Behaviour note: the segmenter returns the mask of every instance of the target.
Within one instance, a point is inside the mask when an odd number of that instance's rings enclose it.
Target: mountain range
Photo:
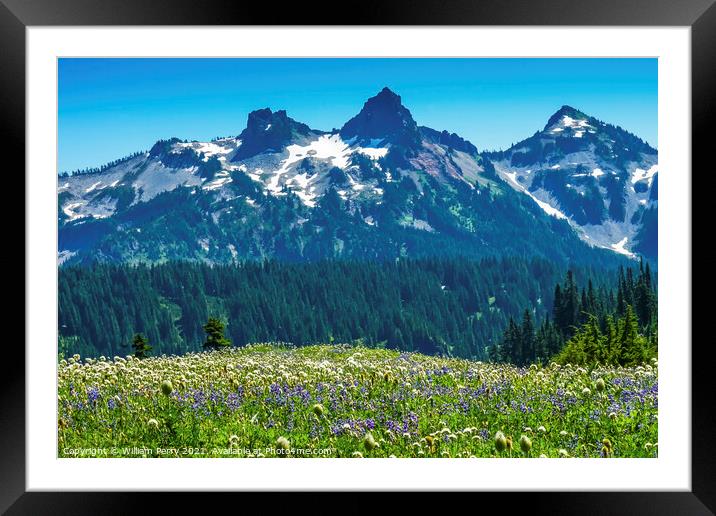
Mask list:
[[[59,264],[115,262],[153,263],[182,259],[216,263],[272,258],[288,261],[332,259],[386,259],[433,256],[538,256],[565,263],[617,264],[641,254],[655,262],[657,243],[657,151],[634,135],[563,105],[539,132],[504,151],[482,152],[459,135],[418,125],[397,94],[385,87],[340,128],[330,132],[314,129],[289,117],[285,110],[260,109],[249,113],[245,128],[238,135],[205,142],[171,139],[158,141],[149,149],[92,170],[59,174],[58,183]]]

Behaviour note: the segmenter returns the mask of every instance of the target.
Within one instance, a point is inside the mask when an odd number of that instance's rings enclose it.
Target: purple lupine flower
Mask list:
[[[100,395],[99,389],[96,387],[91,387],[87,389],[87,395],[88,405],[95,407],[96,405],[97,400],[99,399]]]

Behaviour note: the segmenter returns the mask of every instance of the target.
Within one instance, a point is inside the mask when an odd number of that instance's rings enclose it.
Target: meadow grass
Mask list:
[[[58,457],[541,457],[657,457],[657,362],[633,368],[596,367],[589,369],[554,364],[526,368],[362,347],[326,345],[297,348],[272,344],[261,344],[226,350],[140,360],[131,357],[80,361],[78,356],[60,362],[58,372]]]

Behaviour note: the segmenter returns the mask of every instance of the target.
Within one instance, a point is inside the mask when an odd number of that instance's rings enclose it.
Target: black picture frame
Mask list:
[[[27,26],[146,25],[346,25],[465,25],[691,26],[692,120],[692,169],[708,171],[713,152],[708,139],[716,121],[716,0],[486,0],[429,0],[417,4],[408,0],[365,0],[358,5],[346,2],[347,14],[340,16],[332,9],[321,10],[322,1],[312,1],[309,10],[304,3],[276,5],[265,2],[174,0],[0,0],[0,141],[15,149],[25,149],[25,30]],[[480,493],[480,505],[518,509],[519,505],[531,513],[566,514],[712,514],[716,509],[716,414],[713,410],[712,343],[703,341],[692,347],[690,342],[681,343],[692,356],[692,477],[691,492]],[[25,351],[20,345],[6,345],[0,383],[0,441],[2,448],[0,475],[0,510],[12,514],[122,514],[150,511],[150,497],[160,497],[161,513],[169,513],[173,507],[188,509],[195,503],[205,511],[207,502],[200,499],[211,496],[216,504],[217,494],[207,493],[189,500],[187,494],[25,492]],[[15,153],[14,170],[25,170],[24,153]],[[292,494],[291,504],[306,504],[306,495]],[[266,501],[275,511],[288,507],[273,500]],[[15,177],[19,191],[26,193],[19,174]],[[33,272],[22,261],[26,277]],[[358,510],[360,504],[348,504],[348,510]],[[412,500],[422,504],[424,497],[415,496]]]

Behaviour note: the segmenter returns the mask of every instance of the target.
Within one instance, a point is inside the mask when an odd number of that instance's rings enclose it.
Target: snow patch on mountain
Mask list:
[[[241,140],[233,139],[225,139],[212,142],[197,142],[177,143],[175,149],[171,152],[176,152],[180,149],[185,148],[191,149],[198,154],[203,154],[204,156],[203,161],[207,162],[210,157],[215,156],[219,159],[225,160],[227,156],[239,148],[241,144]]]
[[[59,266],[77,254],[77,252],[75,251],[66,250],[62,250],[58,252],[57,265]]]
[[[537,197],[531,192],[526,189],[524,185],[519,182],[517,178],[517,172],[515,171],[510,172],[500,168],[500,164],[495,164],[495,168],[502,177],[507,179],[510,185],[514,187],[515,189],[524,193],[534,200],[543,211],[549,215],[561,219],[569,219],[562,211]],[[526,172],[531,172],[531,169]]]
[[[88,187],[85,191],[85,193],[89,193],[93,191],[99,187],[102,183],[102,181],[101,181],[93,183],[89,188]]]
[[[315,206],[316,202],[315,203],[316,194],[312,190],[309,184],[311,180],[308,176],[306,172],[298,174],[293,177],[289,183],[289,185],[294,192],[301,200],[304,204],[310,207]]]
[[[380,140],[364,142],[364,146],[354,145],[355,139],[343,140],[338,133],[321,135],[314,139],[309,139],[286,146],[282,153],[276,155],[277,162],[271,156],[261,155],[250,158],[239,165],[239,169],[246,172],[250,178],[262,184],[269,193],[276,196],[286,195],[286,190],[292,190],[306,206],[312,207],[316,206],[316,199],[325,192],[329,185],[326,173],[332,166],[344,170],[352,191],[361,192],[366,188],[366,184],[358,181],[351,175],[357,168],[351,165],[351,156],[358,153],[368,156],[374,162],[387,154],[389,147],[368,147],[372,144],[379,144]],[[317,170],[302,170],[303,160],[309,160]],[[350,195],[343,189],[342,197],[346,198]]]
[[[593,129],[586,119],[576,119],[568,115],[563,115],[557,123],[548,128],[548,132],[556,135],[564,132],[569,129],[573,137],[579,138],[583,137],[585,131]]]
[[[640,181],[644,180],[648,180],[648,186],[651,187],[654,175],[658,172],[658,165],[654,164],[648,170],[644,170],[640,168],[636,167],[633,172],[631,178],[632,185]]]
[[[635,257],[634,253],[631,252],[625,248],[628,241],[628,237],[624,237],[623,239],[618,242],[611,245],[611,249],[618,253],[623,254],[630,257]]]
[[[83,202],[71,202],[62,208],[63,213],[70,219],[68,220],[73,220],[78,218],[83,215],[77,210],[85,203]]]
[[[540,200],[536,196],[529,192],[525,191],[548,215],[553,216],[560,219],[569,219],[563,212],[546,202]]]
[[[283,164],[282,170],[286,170],[291,165],[304,157],[309,156],[319,159],[331,160],[332,165],[343,169],[348,166],[348,157],[351,153],[347,144],[342,140],[338,134],[332,135],[323,135],[306,146],[295,145],[291,145],[286,148],[291,155]]]
[[[368,156],[373,160],[377,160],[381,158],[385,157],[389,149],[386,147],[381,148],[363,147],[356,147],[355,151]]]
[[[233,180],[229,177],[219,177],[205,184],[201,187],[206,190],[215,190],[220,188]]]

